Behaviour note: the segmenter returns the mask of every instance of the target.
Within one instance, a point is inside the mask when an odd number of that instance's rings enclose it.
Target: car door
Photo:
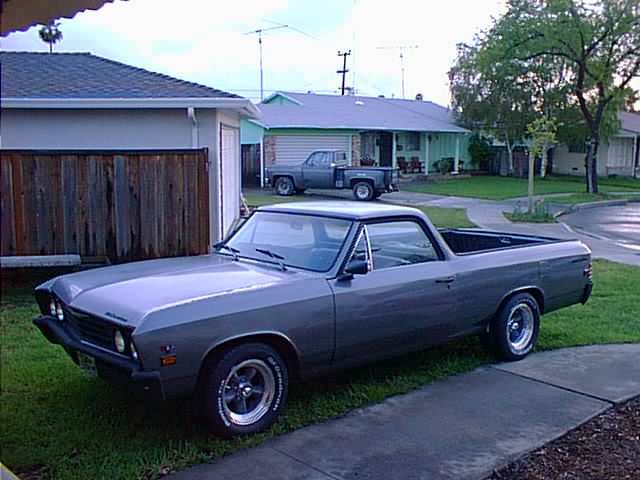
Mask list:
[[[319,151],[311,154],[304,164],[302,169],[303,175],[303,180],[305,187],[312,188],[333,188],[333,169],[331,165],[333,157],[332,152]]]
[[[338,278],[332,284],[335,296],[336,320],[336,344],[335,365],[345,365],[356,364],[416,349],[445,340],[451,335],[456,302],[455,278],[452,269],[435,246],[433,239],[427,234],[422,224],[414,220],[399,220],[370,224],[363,227],[352,253],[352,258],[366,259],[369,265],[369,272],[346,280]]]

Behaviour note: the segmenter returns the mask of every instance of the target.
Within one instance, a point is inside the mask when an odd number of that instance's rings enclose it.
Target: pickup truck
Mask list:
[[[308,188],[331,189],[352,189],[355,200],[368,201],[378,198],[382,194],[397,191],[398,171],[390,167],[347,167],[346,152],[338,150],[314,151],[301,165],[274,165],[266,168],[266,182],[271,184],[278,195],[289,196],[295,193],[301,194]]]
[[[101,378],[123,381],[164,399],[196,393],[206,422],[222,437],[252,433],[271,426],[284,406],[290,382],[426,348],[464,336],[479,335],[501,360],[519,360],[532,351],[538,337],[541,314],[588,300],[592,286],[591,252],[583,243],[535,236],[460,229],[437,230],[421,211],[408,207],[350,202],[298,202],[260,208],[210,255],[142,261],[80,272],[53,278],[36,288],[35,293],[41,314],[33,321],[51,343],[60,344],[75,363]]]

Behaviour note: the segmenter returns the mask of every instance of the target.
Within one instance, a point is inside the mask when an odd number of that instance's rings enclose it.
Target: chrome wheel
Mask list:
[[[374,192],[372,187],[369,183],[365,182],[359,182],[353,186],[353,195],[356,200],[365,201],[371,200],[374,196]]]
[[[222,397],[224,413],[231,423],[240,426],[244,426],[253,424],[260,420],[269,410],[275,397],[275,379],[272,371],[265,362],[259,359],[250,359],[242,362],[232,368],[224,383]]]
[[[528,349],[534,334],[535,317],[531,307],[526,303],[519,303],[511,309],[508,320],[506,324],[506,333],[510,350],[516,354]]]
[[[276,183],[275,188],[277,194],[283,196],[288,196],[292,195],[295,189],[293,182],[288,177],[283,177],[278,179]]]

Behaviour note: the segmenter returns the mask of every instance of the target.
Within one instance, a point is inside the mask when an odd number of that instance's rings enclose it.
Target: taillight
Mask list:
[[[592,278],[593,274],[593,268],[591,263],[584,269],[583,274],[583,275],[590,279]]]

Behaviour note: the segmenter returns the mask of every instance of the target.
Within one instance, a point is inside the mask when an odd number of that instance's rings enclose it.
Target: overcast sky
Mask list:
[[[260,78],[258,36],[249,32],[285,24],[291,26],[263,32],[264,95],[277,90],[336,94],[342,80],[336,72],[342,66],[338,51],[352,50],[347,65],[347,86],[354,86],[359,95],[402,97],[401,52],[404,58],[406,99],[422,93],[425,99],[444,105],[449,103],[447,72],[455,59],[457,42],[471,42],[475,33],[490,26],[491,19],[505,12],[504,0],[391,0],[325,0],[316,2],[297,0],[237,0],[233,2],[208,0],[131,0],[117,1],[96,11],[80,13],[74,19],[61,19],[60,24],[64,39],[54,46],[54,52],[88,52],[135,66],[232,92],[259,101]],[[48,46],[38,38],[38,27],[0,39],[2,50],[48,51]]]

